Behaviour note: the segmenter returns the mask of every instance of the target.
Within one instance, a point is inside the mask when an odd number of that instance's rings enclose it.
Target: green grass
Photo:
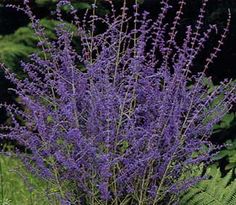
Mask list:
[[[15,158],[6,156],[0,155],[0,205],[47,205],[51,204],[45,195],[47,188],[47,183],[40,180],[33,176],[27,171],[19,160]]]

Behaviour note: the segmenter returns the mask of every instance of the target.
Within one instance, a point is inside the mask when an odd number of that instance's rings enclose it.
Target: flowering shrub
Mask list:
[[[161,1],[162,6],[160,14],[156,20],[149,19],[148,12],[139,13],[137,2],[133,8],[133,16],[129,16],[125,0],[119,16],[111,3],[111,15],[101,18],[96,15],[96,5],[93,5],[92,16],[87,13],[81,21],[76,15],[76,11],[67,0],[61,0],[57,6],[57,19],[62,23],[56,28],[57,41],[49,41],[38,21],[32,13],[26,0],[24,9],[18,8],[28,14],[40,41],[38,45],[42,48],[43,55],[32,54],[30,62],[22,62],[22,67],[27,75],[24,80],[20,80],[2,65],[7,77],[17,87],[13,90],[19,97],[20,106],[2,105],[8,112],[11,118],[11,125],[2,127],[1,137],[14,140],[27,149],[29,154],[19,154],[29,170],[58,187],[57,194],[63,204],[161,204],[177,204],[178,194],[200,180],[202,177],[186,177],[190,166],[209,161],[211,154],[215,149],[208,139],[212,132],[214,126],[230,109],[235,99],[235,84],[226,81],[210,90],[207,85],[208,78],[205,73],[221,49],[230,25],[230,15],[226,26],[219,38],[218,44],[213,48],[201,72],[194,75],[190,69],[216,26],[211,24],[205,31],[202,27],[207,0],[203,1],[202,7],[195,25],[187,26],[185,36],[182,40],[176,40],[178,26],[182,17],[185,1],[181,0],[175,17],[170,24],[165,23],[166,16],[171,7],[166,0]],[[66,5],[73,17],[73,26],[63,22],[63,15],[60,9]],[[79,38],[82,47],[81,52],[74,49],[71,42],[74,37]],[[97,25],[103,25],[105,32],[97,32]],[[79,69],[83,65],[84,69]]]

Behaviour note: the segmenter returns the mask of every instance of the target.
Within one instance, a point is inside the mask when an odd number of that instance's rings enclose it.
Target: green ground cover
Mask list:
[[[50,204],[49,201],[45,196],[45,192],[49,186],[45,183],[30,175],[19,160],[12,157],[4,156],[0,156],[0,204],[3,205],[46,205]]]

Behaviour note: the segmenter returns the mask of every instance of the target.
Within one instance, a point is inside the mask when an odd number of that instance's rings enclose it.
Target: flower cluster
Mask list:
[[[213,49],[200,73],[193,74],[192,69],[194,63],[216,26],[211,24],[207,29],[203,22],[207,0],[204,1],[195,25],[187,26],[183,40],[176,40],[178,29],[185,5],[185,0],[179,0],[179,7],[171,25],[164,22],[171,7],[166,0],[162,0],[161,12],[156,20],[150,19],[148,12],[138,13],[138,4],[133,5],[134,15],[129,17],[125,0],[120,14],[112,7],[110,17],[99,18],[96,14],[96,6],[92,10],[92,16],[87,13],[81,21],[69,1],[60,1],[57,8],[57,18],[61,22],[56,29],[57,40],[49,41],[40,25],[32,13],[26,1],[24,10],[29,16],[40,40],[39,45],[42,49],[42,54],[32,54],[29,62],[22,62],[22,67],[27,75],[26,79],[20,80],[3,66],[7,77],[16,87],[14,91],[19,97],[20,107],[12,105],[0,105],[8,111],[11,118],[10,126],[2,126],[1,137],[15,140],[29,151],[20,155],[28,168],[34,173],[56,185],[61,199],[62,203],[79,204],[173,204],[177,201],[179,192],[186,189],[201,178],[194,179],[183,176],[192,165],[198,165],[209,160],[214,147],[209,140],[214,125],[230,110],[235,98],[235,85],[230,81],[226,81],[210,90],[207,84],[210,79],[205,73],[221,49],[230,25],[230,15],[226,26],[219,38],[218,44]],[[74,18],[73,25],[63,22],[60,8],[68,4]],[[78,38],[82,48],[78,50],[72,47],[74,38]],[[103,32],[98,32],[97,24],[105,28]]]

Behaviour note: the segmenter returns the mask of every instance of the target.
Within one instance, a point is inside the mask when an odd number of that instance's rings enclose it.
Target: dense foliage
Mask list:
[[[29,152],[19,154],[26,166],[35,174],[55,185],[58,189],[56,193],[62,204],[169,204],[178,203],[179,194],[200,180],[201,176],[193,176],[188,174],[191,167],[208,161],[215,149],[209,140],[215,126],[232,107],[235,97],[235,82],[226,80],[209,90],[208,83],[211,79],[205,74],[209,66],[220,52],[230,25],[230,14],[225,26],[218,38],[218,43],[212,49],[201,72],[194,74],[191,68],[212,34],[216,29],[216,25],[210,25],[205,30],[203,21],[207,1],[203,1],[196,23],[192,25],[186,26],[184,38],[178,39],[177,28],[183,15],[184,0],[179,1],[179,7],[172,22],[166,25],[165,20],[171,7],[166,0],[161,1],[162,8],[157,20],[152,20],[147,12],[139,13],[137,1],[130,17],[125,1],[121,11],[121,15],[117,16],[113,5],[111,9],[111,16],[102,18],[96,16],[96,5],[92,6],[91,15],[87,13],[82,21],[76,15],[77,11],[67,0],[59,1],[56,12],[57,20],[61,22],[56,29],[56,39],[50,39],[42,26],[32,13],[26,0],[23,10],[32,21],[32,26],[39,40],[37,48],[42,50],[44,55],[37,53],[31,55],[29,61],[20,63],[27,77],[21,80],[2,64],[6,77],[17,87],[13,90],[19,98],[20,107],[4,104],[0,105],[9,113],[10,120],[8,125],[2,127],[0,137],[15,140]],[[64,22],[62,16],[63,11],[74,15],[73,22],[77,29]],[[74,36],[80,40],[83,52],[79,53],[72,46]],[[97,30],[98,25],[102,25],[106,31]],[[82,63],[85,67],[83,71],[78,68]]]
[[[211,177],[210,178],[199,183],[195,186],[189,189],[183,196],[180,201],[180,205],[205,205],[209,204],[220,205],[232,205],[236,204],[236,185],[232,170],[225,176],[221,177],[221,173],[220,170],[215,168],[216,167],[212,167],[207,170],[207,175]]]

